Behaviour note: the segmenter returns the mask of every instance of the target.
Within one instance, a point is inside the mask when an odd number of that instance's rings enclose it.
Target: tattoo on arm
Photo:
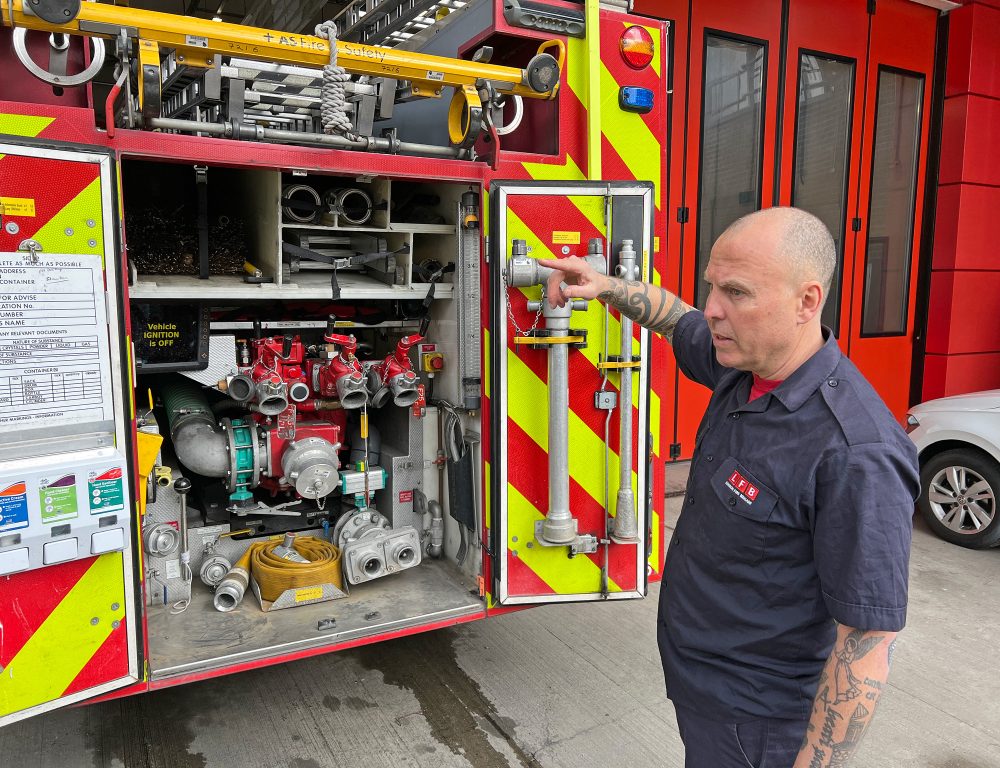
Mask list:
[[[622,314],[643,326],[664,336],[668,341],[672,341],[673,333],[679,319],[693,308],[671,293],[656,286],[638,281],[616,279],[612,278],[610,288],[598,294],[598,298],[619,310]]]
[[[888,638],[884,635],[852,628],[835,646],[819,681],[817,694],[814,700],[813,714],[807,727],[796,766],[812,768],[834,768],[845,765],[857,748],[869,724],[885,684],[887,665],[880,668],[876,659],[874,668],[869,661],[860,662]],[[890,645],[896,638],[890,636]]]

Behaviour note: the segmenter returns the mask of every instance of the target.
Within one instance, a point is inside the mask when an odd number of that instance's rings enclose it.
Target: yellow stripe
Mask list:
[[[484,507],[484,513],[485,525],[488,529],[492,527],[491,514],[491,464],[488,462],[484,462]]]
[[[104,254],[101,190],[101,180],[99,175],[71,201],[48,221],[34,236],[46,252],[60,254]],[[87,220],[95,222],[93,228],[87,225]],[[73,233],[67,235],[67,229]]]
[[[601,97],[604,104],[610,107],[603,112],[602,129],[609,142],[637,180],[650,181],[654,183],[655,191],[654,197],[656,208],[660,209],[660,174],[662,149],[659,142],[640,115],[617,108],[619,89],[619,85],[606,66],[601,66]]]
[[[109,553],[99,557],[64,598],[0,674],[0,715],[10,714],[60,697],[111,634],[113,620],[124,620],[123,562],[121,553]],[[120,606],[116,612],[110,608],[113,604]]]
[[[660,514],[654,510],[652,514],[652,523],[653,529],[652,534],[651,551],[647,563],[659,572],[661,566],[660,561],[660,555],[662,544],[662,538],[660,532]]]
[[[54,118],[50,117],[30,116],[6,113],[0,113],[0,134],[5,134],[24,137],[37,137],[47,126],[53,122]],[[6,155],[0,154],[0,160]]]
[[[583,556],[567,558],[565,547],[541,547],[535,541],[534,523],[545,518],[513,485],[508,484],[508,548],[517,551],[517,556],[532,571],[558,594],[592,593],[600,590],[600,569],[589,557]],[[620,592],[621,588],[609,579],[609,591]],[[526,545],[530,542],[534,543],[531,549]]]
[[[660,449],[661,425],[660,421],[661,417],[661,398],[650,388],[650,430],[652,434],[652,453],[657,456],[662,456]],[[652,484],[652,478],[648,478],[648,482]]]
[[[567,153],[565,165],[546,163],[533,163],[525,162],[521,164],[534,180],[542,180],[549,181],[553,180],[562,181],[570,180],[575,181],[584,180],[584,174],[572,158]]]

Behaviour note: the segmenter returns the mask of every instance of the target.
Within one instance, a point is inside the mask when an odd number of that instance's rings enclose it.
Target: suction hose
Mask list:
[[[251,575],[258,585],[262,599],[273,602],[287,590],[314,586],[326,583],[332,584],[339,589],[343,588],[340,550],[325,540],[309,536],[295,536],[292,549],[310,562],[304,563],[286,559],[275,553],[275,549],[283,546],[283,541],[265,541],[252,544],[226,575],[216,588],[214,600],[215,609],[224,612],[229,612],[236,608],[243,599]]]
[[[163,386],[160,393],[166,410],[171,438],[178,460],[188,469],[202,476],[219,478],[226,477],[230,467],[230,458],[227,448],[227,440],[199,384],[182,376],[176,376]]]

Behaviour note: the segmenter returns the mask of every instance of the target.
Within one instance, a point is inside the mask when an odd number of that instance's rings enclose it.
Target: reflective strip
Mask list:
[[[38,241],[59,244],[56,253],[104,254],[101,192],[101,180],[99,175],[34,234],[34,238]],[[94,227],[87,226],[87,219],[96,222]],[[71,236],[66,234],[67,230],[72,230]],[[96,244],[90,245],[91,239]],[[51,247],[46,250],[52,251]]]
[[[0,716],[15,712],[59,698],[113,632],[112,622],[123,614],[112,611],[112,604],[122,605],[124,601],[122,553],[109,553],[99,557],[34,633],[0,675]]]
[[[36,137],[55,120],[51,117],[33,116],[4,113],[0,115],[0,134],[7,134],[25,137]],[[0,160],[6,155],[0,153]]]
[[[507,484],[508,510],[507,548],[517,551],[519,559],[557,594],[591,593],[600,590],[600,568],[591,558],[584,556],[568,558],[566,547],[543,547],[536,543],[529,549],[526,544],[535,540],[534,523],[545,518],[513,485]],[[609,579],[609,591],[622,591],[618,585]],[[511,541],[515,535],[518,541]]]
[[[662,146],[640,115],[615,108],[604,110],[601,129],[603,134],[636,179],[652,181],[655,186],[655,205],[659,210],[661,194],[660,177]],[[602,101],[617,105],[618,99],[619,85],[605,65],[601,66]]]
[[[484,366],[484,375],[482,383],[483,391],[484,395],[487,399],[491,399],[491,372],[490,368],[491,364],[491,354],[483,354]],[[491,350],[491,334],[488,328],[483,328],[483,336],[484,349]]]
[[[656,456],[660,456],[661,418],[661,399],[656,392],[650,389],[649,410],[650,430],[652,434],[652,453]],[[653,481],[650,477],[649,482]]]

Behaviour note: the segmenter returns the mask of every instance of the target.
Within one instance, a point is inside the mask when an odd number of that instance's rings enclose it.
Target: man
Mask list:
[[[869,723],[886,681],[896,634],[905,624],[908,564],[913,506],[919,488],[915,449],[883,403],[819,321],[835,267],[835,245],[820,220],[796,208],[773,208],[748,215],[731,226],[715,243],[704,277],[711,289],[703,313],[657,286],[603,276],[575,257],[540,263],[557,270],[547,285],[549,303],[561,305],[571,298],[600,299],[672,342],[681,371],[714,391],[698,432],[683,509],[665,561],[658,622],[658,638],[668,693],[674,704],[688,768],[814,768],[845,765]]]

